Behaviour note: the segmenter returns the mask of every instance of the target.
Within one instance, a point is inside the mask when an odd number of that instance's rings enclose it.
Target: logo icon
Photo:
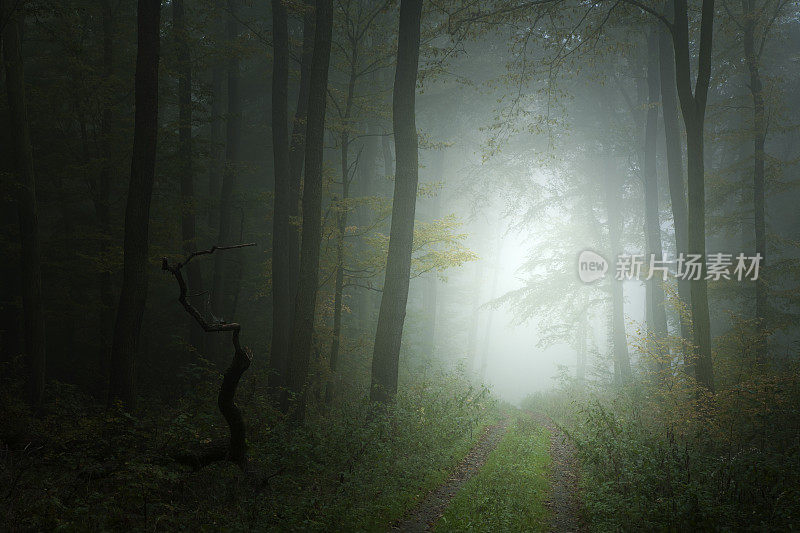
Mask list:
[[[608,263],[602,256],[591,250],[583,250],[578,257],[578,271],[580,280],[585,283],[591,283],[603,278],[608,270]]]

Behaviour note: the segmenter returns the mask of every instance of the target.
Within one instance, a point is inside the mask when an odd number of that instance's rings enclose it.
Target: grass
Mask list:
[[[482,469],[461,488],[436,526],[435,531],[439,532],[480,530],[485,531],[546,531],[549,523],[549,514],[543,503],[549,491],[549,476],[551,461],[549,454],[549,431],[532,421],[528,415],[519,413],[495,450],[491,453]]]

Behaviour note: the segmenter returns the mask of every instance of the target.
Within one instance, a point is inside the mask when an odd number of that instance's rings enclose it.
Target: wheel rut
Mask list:
[[[481,469],[489,455],[498,445],[507,428],[508,419],[503,419],[498,424],[486,427],[479,440],[466,455],[451,474],[445,483],[432,491],[390,528],[390,531],[398,531],[414,533],[430,531],[436,522],[443,514],[452,499],[461,487]]]

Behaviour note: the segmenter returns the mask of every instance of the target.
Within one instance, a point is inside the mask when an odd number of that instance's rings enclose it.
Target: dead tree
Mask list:
[[[239,337],[241,326],[237,323],[230,323],[223,320],[209,322],[199,310],[191,304],[187,298],[187,285],[180,270],[197,256],[212,254],[216,251],[234,249],[254,246],[254,243],[227,246],[213,246],[208,249],[193,252],[182,262],[171,265],[166,257],[162,259],[162,270],[172,273],[179,285],[179,293],[178,300],[205,332],[232,332],[232,341],[234,348],[234,356],[223,377],[218,396],[218,406],[229,427],[231,440],[226,444],[213,444],[200,454],[182,452],[172,456],[179,462],[190,465],[198,469],[211,463],[226,460],[236,463],[244,471],[247,465],[246,428],[242,414],[235,402],[235,394],[241,377],[251,364],[252,352],[247,348],[240,345]]]

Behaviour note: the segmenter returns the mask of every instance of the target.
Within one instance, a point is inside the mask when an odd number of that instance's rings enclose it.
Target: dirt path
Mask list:
[[[479,471],[485,462],[488,456],[497,445],[506,431],[508,420],[504,419],[496,425],[486,427],[479,440],[460,463],[444,484],[431,492],[413,508],[406,513],[404,517],[392,526],[391,531],[414,532],[423,532],[430,531],[435,523],[443,514],[451,500],[463,484]]]
[[[551,435],[550,452],[553,463],[551,478],[552,493],[545,503],[552,514],[552,521],[550,525],[550,531],[559,533],[566,532],[582,532],[588,531],[581,517],[581,507],[579,496],[578,470],[574,447],[549,417],[535,414],[534,418],[548,429]]]

